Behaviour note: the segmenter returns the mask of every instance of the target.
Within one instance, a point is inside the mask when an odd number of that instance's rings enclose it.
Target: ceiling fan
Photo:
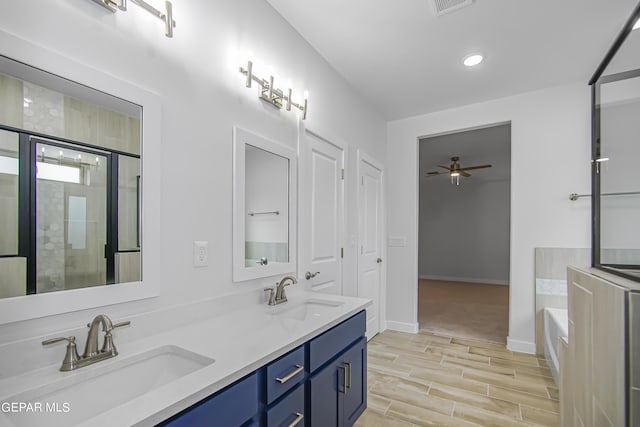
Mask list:
[[[472,175],[466,171],[480,169],[489,168],[493,166],[489,164],[472,166],[461,168],[459,162],[460,158],[457,156],[453,156],[455,157],[451,157],[451,162],[450,166],[439,165],[437,166],[441,168],[446,169],[446,172],[442,171],[432,171],[425,174],[428,177],[445,174],[449,174],[453,183],[455,178],[456,185],[459,185],[459,176],[468,177]]]

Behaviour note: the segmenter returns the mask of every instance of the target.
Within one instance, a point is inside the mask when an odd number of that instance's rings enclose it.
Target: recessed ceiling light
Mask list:
[[[635,30],[640,29],[640,18],[639,18],[634,25],[632,29],[633,30]]]
[[[463,64],[468,67],[473,67],[479,64],[484,60],[483,55],[482,55],[478,53],[474,53],[474,54],[467,55],[463,60]]]

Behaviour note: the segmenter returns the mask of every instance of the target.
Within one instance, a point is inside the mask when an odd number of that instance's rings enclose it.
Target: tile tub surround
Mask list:
[[[455,426],[525,426],[538,425],[549,427],[560,425],[559,413],[558,390],[544,360],[533,355],[511,352],[503,345],[479,341],[458,339],[421,332],[416,335],[390,331],[385,331],[372,339],[368,345],[368,408],[355,424],[359,427],[424,426],[438,425]]]
[[[269,308],[264,302],[262,289],[130,318],[132,326],[118,330],[114,339],[120,356],[91,366],[98,367],[166,345],[174,345],[216,360],[213,364],[79,424],[93,427],[120,425],[152,426],[212,394],[341,322],[369,305],[370,300],[306,292],[299,289],[288,290],[289,304],[308,299],[336,300],[343,303],[329,316],[316,317],[294,324],[282,321],[274,312],[284,307]],[[0,379],[0,401],[43,384],[57,381],[73,373],[64,373],[57,371],[65,351],[64,345],[42,348],[40,340],[57,336],[77,335],[79,349],[83,348],[87,328],[83,326],[77,330],[69,330],[3,346],[0,350],[0,359],[19,364],[19,373]],[[25,349],[29,351],[54,355],[55,362],[29,361],[21,361],[20,356]],[[54,416],[49,425],[66,426],[63,416]],[[4,414],[0,413],[0,426],[11,426]]]

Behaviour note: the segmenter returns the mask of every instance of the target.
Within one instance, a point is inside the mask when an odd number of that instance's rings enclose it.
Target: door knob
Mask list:
[[[316,276],[320,274],[320,272],[310,273],[312,272],[306,272],[305,275],[306,280],[309,280],[316,277]]]
[[[381,258],[377,258],[376,262],[379,264],[382,263],[382,259]]]

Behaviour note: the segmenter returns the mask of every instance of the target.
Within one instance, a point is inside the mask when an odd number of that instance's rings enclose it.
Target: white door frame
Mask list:
[[[361,175],[361,164],[364,162],[381,171],[381,193],[382,215],[381,222],[382,226],[380,230],[381,257],[383,261],[381,265],[379,295],[379,311],[378,315],[379,323],[379,333],[387,329],[386,320],[386,297],[387,258],[386,229],[387,225],[386,216],[386,202],[385,198],[386,180],[385,168],[381,162],[366,153],[360,149],[357,150],[357,180]],[[357,196],[358,234],[358,247],[362,246],[362,232],[360,220],[361,210],[361,197],[362,185],[357,185]],[[360,281],[359,267],[360,253],[358,249],[357,263],[358,281]]]
[[[309,128],[302,119],[298,118],[298,134],[297,155],[300,160],[302,145],[307,133],[341,150],[343,154],[342,165],[346,171],[348,161],[348,145],[344,143],[329,132],[318,132],[316,128]],[[339,213],[339,220],[340,234],[339,238],[341,247],[344,251],[346,240],[346,202],[347,183],[346,175],[342,182],[342,212]],[[296,269],[300,280],[303,276],[304,272],[300,269],[302,265],[303,253],[303,243],[299,241],[297,243],[298,252]],[[341,258],[340,267],[341,282],[340,284],[341,294],[344,294],[344,258]],[[300,208],[300,204],[303,199],[301,194],[304,190],[302,185],[298,185],[298,204],[296,210],[296,215],[299,215]],[[301,227],[304,222],[297,218],[298,229],[296,234],[299,240],[302,232]],[[299,180],[301,175],[300,168],[300,161],[298,161],[298,168],[297,175]]]

